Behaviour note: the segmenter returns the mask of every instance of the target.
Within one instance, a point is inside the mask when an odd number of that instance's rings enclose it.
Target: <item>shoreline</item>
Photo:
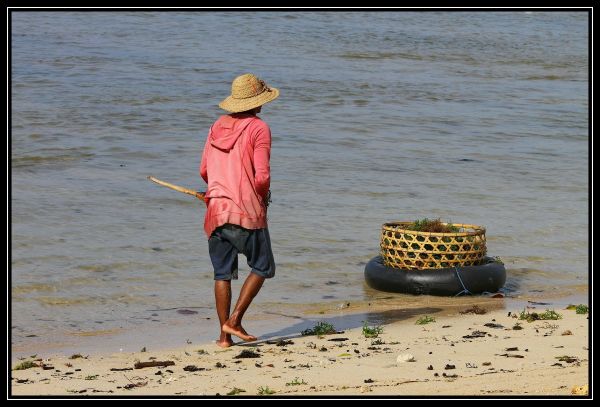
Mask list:
[[[89,355],[83,354],[73,359],[64,355],[40,356],[35,363],[46,365],[46,370],[40,367],[12,371],[11,391],[14,396],[39,395],[131,396],[160,395],[215,396],[242,389],[241,396],[261,396],[275,390],[274,396],[377,395],[470,395],[479,396],[502,395],[570,395],[574,387],[588,385],[588,316],[564,309],[568,299],[524,302],[529,312],[542,312],[547,308],[556,310],[563,318],[558,320],[526,322],[513,318],[524,309],[522,302],[509,299],[465,298],[458,305],[431,312],[435,307],[392,307],[375,303],[368,313],[356,313],[349,307],[335,315],[323,313],[321,320],[330,322],[341,333],[321,337],[300,335],[303,327],[313,324],[318,319],[308,319],[263,336],[256,342],[236,345],[224,350],[210,342],[185,344],[164,349],[148,349],[144,352],[118,352]],[[136,361],[154,361],[173,361],[173,366],[133,369]],[[376,338],[366,338],[361,330],[364,323],[371,327],[382,326],[383,332]],[[488,311],[483,315],[459,313],[475,305]],[[433,316],[436,321],[425,325],[415,325],[416,320],[426,315]],[[244,351],[253,351],[256,358],[235,358]],[[415,362],[402,362],[411,356]],[[282,346],[281,340],[293,342]],[[518,323],[523,329],[513,329]],[[256,326],[258,320],[247,326]]]
[[[532,303],[547,303],[563,309],[568,304],[588,303],[587,291],[549,297],[534,295],[498,298],[475,296],[450,297],[399,295],[379,291],[377,296],[369,300],[340,300],[309,304],[258,303],[252,305],[244,320],[247,329],[262,338],[268,339],[301,331],[318,320],[330,320],[345,329],[359,326],[362,319],[374,320],[379,324],[388,324],[397,320],[402,314],[391,310],[413,310],[419,308],[424,312],[435,314],[476,304],[490,308],[523,308]],[[165,350],[191,343],[208,343],[218,336],[218,324],[215,310],[207,308],[192,312],[196,307],[181,307],[168,310],[171,314],[165,315],[160,326],[148,324],[140,326],[100,327],[96,330],[75,329],[69,330],[57,330],[43,335],[34,331],[16,341],[12,339],[10,353],[13,365],[21,358],[36,354],[46,357],[61,357],[80,352],[91,355],[103,355],[115,352],[134,352],[144,347],[156,350]]]

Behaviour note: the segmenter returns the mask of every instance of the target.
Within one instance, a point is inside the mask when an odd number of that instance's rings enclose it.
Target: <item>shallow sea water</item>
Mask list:
[[[449,306],[448,299],[379,293],[364,285],[363,270],[367,261],[378,253],[380,227],[384,222],[439,217],[447,221],[486,226],[488,254],[502,258],[509,273],[504,293],[513,299],[587,294],[589,266],[588,18],[586,13],[456,12],[347,12],[321,13],[283,12],[90,12],[16,12],[12,14],[11,57],[11,260],[12,340],[15,353],[45,348],[57,350],[82,346],[94,349],[140,348],[148,343],[212,339],[218,327],[213,309],[212,270],[203,229],[203,207],[192,198],[157,186],[145,180],[148,175],[200,190],[204,187],[197,170],[209,126],[221,113],[216,104],[228,95],[233,77],[251,71],[282,91],[279,99],[265,106],[260,116],[272,127],[272,205],[269,210],[269,224],[277,265],[277,277],[267,282],[248,313],[249,323],[261,335],[276,332],[279,326],[293,326],[298,315],[318,315],[319,309],[332,313],[343,303],[366,304]],[[240,261],[242,279],[249,270]],[[177,314],[184,308],[199,314]]]

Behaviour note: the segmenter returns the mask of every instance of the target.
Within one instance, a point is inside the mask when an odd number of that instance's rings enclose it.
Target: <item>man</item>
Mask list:
[[[256,341],[256,337],[247,333],[242,326],[242,319],[251,302],[261,288],[265,279],[274,277],[275,267],[266,217],[270,184],[270,160],[271,138],[269,126],[256,115],[264,104],[276,99],[279,95],[278,89],[268,87],[265,82],[251,74],[244,74],[233,80],[231,94],[218,105],[230,113],[219,118],[210,129],[203,153],[200,168],[200,175],[208,185],[205,200],[207,207],[204,226],[208,238],[209,252],[214,270],[216,307],[221,327],[220,337],[215,343],[224,348],[233,345],[232,334],[246,341]],[[243,252],[252,271],[245,281],[234,309],[230,315],[231,297],[231,279],[237,279],[238,265],[238,254]]]

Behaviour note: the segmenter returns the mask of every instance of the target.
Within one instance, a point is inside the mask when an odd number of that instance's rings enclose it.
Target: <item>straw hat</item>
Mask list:
[[[233,113],[242,112],[258,107],[275,99],[279,96],[279,89],[268,87],[265,82],[261,80],[252,74],[245,74],[233,79],[231,90],[231,95],[219,103],[219,107],[225,110]]]

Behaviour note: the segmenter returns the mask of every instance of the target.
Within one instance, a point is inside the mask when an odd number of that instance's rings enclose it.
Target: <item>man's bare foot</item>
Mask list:
[[[246,342],[249,342],[256,341],[258,338],[254,336],[247,333],[244,328],[240,325],[235,326],[231,326],[227,325],[227,321],[222,327],[222,331],[228,334],[234,335]]]
[[[224,340],[219,339],[215,341],[216,345],[223,348],[227,348],[234,345],[234,342],[230,339],[222,339]]]

